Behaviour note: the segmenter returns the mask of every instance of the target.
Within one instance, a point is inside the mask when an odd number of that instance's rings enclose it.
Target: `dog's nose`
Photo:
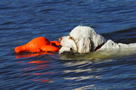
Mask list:
[[[62,39],[62,37],[60,37],[59,40],[60,42]]]

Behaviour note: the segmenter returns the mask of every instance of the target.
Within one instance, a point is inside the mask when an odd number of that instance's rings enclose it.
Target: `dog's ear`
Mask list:
[[[77,44],[78,48],[77,48],[79,53],[86,53],[90,52],[91,48],[91,40],[88,38],[82,37],[84,38],[81,38],[79,42]]]

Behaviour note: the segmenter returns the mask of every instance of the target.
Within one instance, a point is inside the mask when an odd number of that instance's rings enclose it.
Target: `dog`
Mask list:
[[[119,43],[115,43],[115,42],[111,40],[107,40],[101,35],[97,33],[96,33],[94,29],[88,26],[76,26],[69,34],[68,36],[64,36],[59,38],[60,43],[62,47],[60,48],[59,53],[59,54],[63,54],[65,52],[70,52],[82,54],[86,53],[95,52],[103,52],[112,53],[111,55],[119,53],[123,55],[124,54],[131,54],[136,52],[136,43],[127,44]]]

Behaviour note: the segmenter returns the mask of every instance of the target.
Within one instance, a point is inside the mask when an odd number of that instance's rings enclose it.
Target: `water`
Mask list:
[[[131,43],[136,42],[136,16],[136,4],[135,0],[1,0],[0,3],[0,52],[0,90],[44,90],[48,89],[51,90],[58,89],[71,90],[71,89],[80,90],[135,90],[136,86],[136,55],[115,58],[100,60],[62,60],[60,55],[57,53],[44,53],[36,54],[38,53],[30,54],[23,54],[17,55],[13,52],[15,47],[26,43],[32,39],[39,36],[44,36],[50,40],[58,40],[59,37],[67,35],[75,26],[80,25],[84,25],[93,27],[96,31],[96,32],[101,34],[107,39],[111,39],[116,42]]]

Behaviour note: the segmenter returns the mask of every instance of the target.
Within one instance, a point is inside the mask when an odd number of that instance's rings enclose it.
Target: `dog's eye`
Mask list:
[[[71,51],[74,49],[70,48],[70,52]]]

